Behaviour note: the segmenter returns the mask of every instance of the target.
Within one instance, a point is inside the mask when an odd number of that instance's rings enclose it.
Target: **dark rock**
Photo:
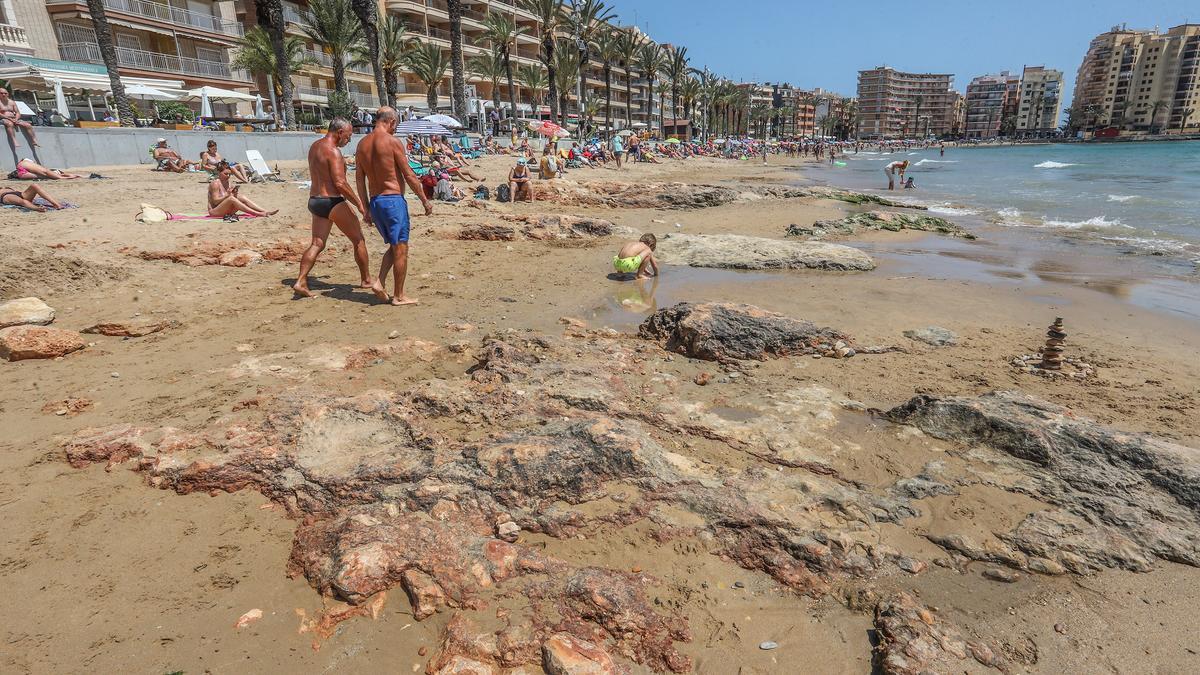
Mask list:
[[[141,337],[181,325],[178,321],[170,320],[155,321],[145,318],[139,318],[130,321],[122,322],[109,322],[99,323],[86,328],[81,332],[116,337]]]
[[[642,338],[663,342],[666,349],[695,358],[718,361],[733,359],[748,359],[763,360],[767,358],[817,353],[820,343],[851,342],[848,336],[830,328],[821,328],[810,322],[788,317],[749,305],[709,303],[700,304],[680,303],[672,307],[660,310],[641,323],[639,334]]]
[[[873,211],[853,214],[837,220],[821,220],[814,222],[812,226],[789,225],[786,232],[787,236],[798,236],[818,239],[832,235],[839,236],[853,235],[865,230],[886,230],[890,231],[911,230],[933,232],[968,239],[977,238],[959,226],[943,218],[926,215],[915,215],[893,212]]]
[[[1141,434],[1119,432],[1073,414],[1069,410],[1018,392],[993,392],[982,396],[939,398],[921,395],[886,413],[891,420],[916,426],[934,437],[997,450],[993,481],[1013,491],[1037,496],[1055,507],[1030,514],[1011,532],[1002,536],[1009,550],[968,545],[964,538],[944,537],[940,543],[952,546],[968,557],[1023,567],[1031,556],[1042,560],[1037,565],[1051,571],[1060,566],[1079,573],[1114,567],[1143,571],[1151,570],[1155,557],[1200,567],[1200,451]]]
[[[502,225],[486,224],[465,225],[459,232],[457,236],[458,240],[503,241],[513,241],[516,237],[516,232],[514,228]]]

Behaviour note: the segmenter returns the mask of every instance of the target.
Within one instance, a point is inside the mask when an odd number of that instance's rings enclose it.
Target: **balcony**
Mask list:
[[[233,72],[227,63],[193,58],[155,52],[117,47],[116,50],[119,66],[148,71],[169,73],[231,81],[249,81],[242,71]],[[59,44],[60,55],[63,60],[87,63],[104,64],[98,44],[83,42]]]
[[[0,23],[0,45],[29,48],[29,44],[26,35],[26,30],[16,25],[4,24]]]
[[[160,22],[183,28],[194,29],[235,38],[243,37],[244,31],[241,23],[210,14],[172,7],[167,4],[145,0],[103,0],[104,8],[110,12],[135,16]],[[54,5],[78,5],[86,14],[86,4],[81,0],[47,0],[51,10]]]
[[[332,69],[334,64],[333,56],[325,52],[311,49],[307,49],[306,55],[316,62],[321,68]],[[368,74],[373,76],[373,71],[369,64],[361,64],[351,65],[347,64],[346,71],[358,74]]]
[[[361,107],[377,107],[379,103],[377,98],[372,94],[368,93],[351,91],[349,94],[350,100]],[[333,90],[325,88],[303,87],[294,87],[294,94],[297,96],[304,95],[326,100]]]

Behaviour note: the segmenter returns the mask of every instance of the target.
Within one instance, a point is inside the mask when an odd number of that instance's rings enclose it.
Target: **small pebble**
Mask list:
[[[282,367],[278,365],[273,365],[269,367],[272,372],[277,372],[283,369],[282,368]]]
[[[744,583],[740,581],[735,581],[733,584],[733,588],[735,588],[740,589],[745,587]]]
[[[115,378],[119,378],[120,376],[121,375],[117,372],[111,372],[110,375],[110,377]]]
[[[67,414],[68,411],[65,409],[59,409],[55,411],[55,415],[59,416],[63,416]]]
[[[772,650],[778,648],[778,643],[771,641],[765,641],[759,644],[759,648],[762,650]]]
[[[400,336],[400,332],[397,330],[392,330],[387,336],[388,339],[396,339]]]
[[[423,656],[425,656],[428,652],[428,648],[425,646],[423,646],[418,649],[418,655]]]
[[[1066,626],[1061,623],[1057,623],[1054,625],[1054,629],[1057,633],[1064,634],[1066,633]]]

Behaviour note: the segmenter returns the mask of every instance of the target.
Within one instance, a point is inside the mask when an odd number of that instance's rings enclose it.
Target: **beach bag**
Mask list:
[[[479,185],[475,190],[474,194],[474,198],[478,200],[490,200],[490,191],[488,187],[484,185]]]
[[[138,214],[135,215],[135,220],[147,223],[161,223],[170,220],[170,214],[164,210],[158,207],[149,204],[143,203]]]
[[[453,189],[451,183],[448,179],[442,178],[437,181],[435,189],[435,198],[441,201],[448,201],[453,199]]]
[[[496,200],[499,202],[510,202],[512,198],[510,186],[506,184],[501,184],[496,189]]]

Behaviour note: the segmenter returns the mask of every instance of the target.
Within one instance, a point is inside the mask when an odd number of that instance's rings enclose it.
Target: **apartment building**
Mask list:
[[[952,133],[955,120],[955,102],[957,94],[953,89],[953,74],[905,73],[883,65],[873,69],[860,71],[858,81],[858,137],[880,139],[946,135]]]
[[[1200,133],[1200,24],[1184,24],[1170,29],[1165,33],[1155,30],[1132,30],[1123,25],[1117,26],[1093,39],[1078,71],[1073,100],[1073,114],[1086,133],[1109,127],[1125,132],[1142,133]]]
[[[1021,77],[1015,128],[1015,134],[1019,136],[1032,136],[1053,133],[1058,127],[1061,112],[1063,75],[1062,71],[1046,68],[1042,66],[1025,66]]]
[[[966,116],[964,134],[968,139],[993,138],[999,136],[1007,116],[1011,114],[1014,118],[1017,107],[1016,96],[1010,83],[1014,78],[1007,70],[997,75],[984,75],[973,78],[967,87],[965,96]]]
[[[233,2],[226,0],[102,0],[114,37],[121,75],[144,78],[164,78],[183,82],[186,87],[212,86],[247,91],[251,83],[246,73],[231,69],[229,62],[231,50],[243,34],[243,25],[236,20]],[[44,56],[78,63],[103,64],[86,0],[46,0],[44,7],[53,28],[58,54]]]

